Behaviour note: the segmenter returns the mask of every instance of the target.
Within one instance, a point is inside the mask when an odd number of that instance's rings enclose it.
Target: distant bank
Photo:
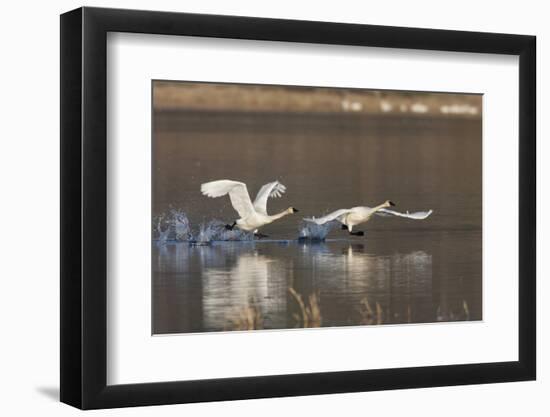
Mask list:
[[[169,110],[180,110],[239,111],[317,113],[350,113],[395,116],[401,115],[431,117],[481,119],[482,107],[482,94],[472,94],[414,92],[336,88],[295,87],[259,85],[153,81],[153,103],[156,111]]]

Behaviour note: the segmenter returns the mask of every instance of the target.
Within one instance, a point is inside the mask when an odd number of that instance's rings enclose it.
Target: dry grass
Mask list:
[[[311,328],[322,327],[322,319],[320,305],[319,294],[317,293],[310,294],[305,302],[300,294],[298,294],[291,286],[288,290],[296,301],[300,309],[300,314],[295,314],[294,317],[298,323],[296,327]]]
[[[320,297],[318,292],[310,294],[305,299],[294,288],[290,287],[287,289],[296,302],[299,308],[299,313],[292,315],[296,321],[295,328],[315,328],[322,327],[322,319]],[[232,316],[228,319],[228,323],[224,329],[228,331],[233,330],[243,331],[248,330],[260,330],[264,328],[263,317],[262,312],[256,300],[251,298],[246,306],[236,310]],[[373,308],[366,297],[361,300],[357,309],[359,313],[359,325],[380,325],[385,323],[386,315],[381,305],[377,301]],[[470,320],[470,313],[468,303],[463,299],[459,311],[450,311],[447,315],[442,315],[440,307],[438,307],[438,321],[447,321]],[[407,322],[411,324],[411,308],[409,304],[407,311]]]
[[[367,298],[363,298],[360,302],[359,310],[360,318],[360,325],[378,325],[383,324],[384,314],[381,305],[377,302],[374,311],[369,302]]]
[[[263,319],[261,311],[254,299],[250,299],[248,305],[243,307],[235,312],[234,316],[230,318],[225,330],[256,330],[263,329]]]
[[[463,307],[465,318],[465,320],[470,320],[470,314],[468,305],[466,301],[467,300],[463,300]]]
[[[441,305],[438,306],[436,312],[437,321],[441,322],[456,321],[469,321],[471,317],[469,308],[468,304],[466,300],[462,300],[459,306],[454,308],[448,308],[442,311]]]

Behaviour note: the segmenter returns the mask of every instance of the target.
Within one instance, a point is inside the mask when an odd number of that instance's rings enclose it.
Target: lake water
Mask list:
[[[482,319],[482,254],[481,120],[373,117],[350,114],[267,114],[204,112],[163,112],[154,114],[153,177],[153,235],[158,238],[157,217],[175,208],[185,214],[192,235],[214,219],[230,224],[237,218],[227,198],[209,199],[200,194],[200,183],[225,178],[246,182],[253,198],[262,184],[277,179],[287,186],[287,192],[280,198],[268,200],[268,212],[274,213],[292,206],[301,210],[260,230],[270,238],[261,241],[219,242],[198,246],[186,242],[154,241],[152,250],[153,308],[153,330],[154,334],[217,331],[251,328],[277,329],[310,326],[332,326],[416,323]],[[359,205],[374,206],[388,199],[394,201],[398,211],[435,210],[427,220],[376,217],[356,229],[365,231],[365,237],[352,237],[335,227],[324,242],[298,242],[301,218]]]

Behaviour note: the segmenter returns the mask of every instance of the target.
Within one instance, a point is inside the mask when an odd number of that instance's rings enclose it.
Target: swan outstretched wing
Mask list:
[[[418,220],[424,220],[432,214],[433,210],[415,212],[411,213],[407,211],[406,213],[402,213],[395,211],[382,208],[376,212],[377,215],[384,216],[396,216],[401,217]]]
[[[278,181],[274,181],[263,185],[259,191],[253,204],[255,210],[260,213],[267,215],[267,201],[269,197],[275,198],[280,196],[286,191],[286,187]]]
[[[316,223],[316,224],[321,225],[337,219],[341,216],[349,213],[353,210],[349,209],[340,209],[319,218],[304,218],[305,221]]]
[[[219,180],[201,184],[201,191],[203,195],[214,198],[223,196],[229,193],[229,195],[233,208],[237,211],[241,218],[246,218],[255,211],[249,195],[246,184],[237,181],[227,180]]]

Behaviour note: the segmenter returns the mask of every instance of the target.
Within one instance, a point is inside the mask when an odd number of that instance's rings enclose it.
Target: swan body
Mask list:
[[[402,213],[386,209],[396,204],[388,200],[383,203],[375,207],[360,206],[347,209],[340,209],[319,218],[305,218],[304,221],[312,222],[321,225],[333,221],[338,221],[343,225],[342,228],[348,230],[350,234],[360,236],[364,234],[363,232],[353,232],[353,227],[366,222],[369,221],[374,214],[382,216],[396,216],[419,220],[423,220],[432,214],[432,210],[422,212],[408,213],[410,212]]]
[[[201,184],[201,192],[206,196],[213,198],[229,195],[230,200],[233,207],[237,212],[240,217],[231,225],[226,226],[229,230],[236,226],[242,230],[257,232],[259,228],[275,221],[287,215],[297,212],[297,209],[291,207],[277,214],[271,215],[267,214],[267,202],[270,197],[275,198],[279,197],[286,191],[286,187],[278,181],[273,181],[262,186],[253,203],[250,197],[246,184],[242,182],[224,179]]]

